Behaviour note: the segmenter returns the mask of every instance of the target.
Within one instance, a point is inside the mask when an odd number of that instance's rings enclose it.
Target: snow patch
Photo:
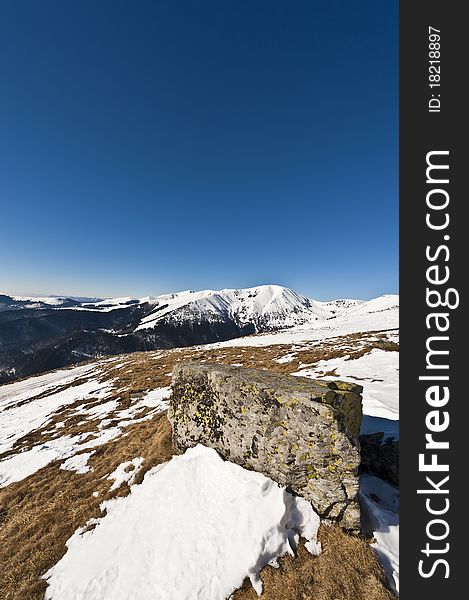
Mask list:
[[[45,304],[53,306],[58,306],[62,305],[67,298],[65,297],[50,297],[28,296],[11,296],[15,301],[36,303]]]
[[[88,408],[84,408],[80,410],[80,414],[86,415],[91,419],[101,418],[107,415],[112,412],[117,408],[118,404],[117,400],[114,399],[104,403],[98,404]]]
[[[94,600],[105,598],[132,599],[137,589],[139,600],[210,600],[226,598],[249,577],[258,594],[263,590],[259,572],[267,564],[275,564],[276,558],[286,553],[292,554],[301,535],[307,537],[309,550],[316,554],[321,550],[316,536],[320,521],[308,502],[293,496],[265,476],[222,460],[214,450],[199,445],[180,456],[173,457],[167,464],[150,470],[145,476],[143,483],[132,487],[130,495],[106,503],[107,513],[91,531],[77,530],[67,542],[67,554],[44,576],[48,583],[45,599]]]
[[[82,450],[93,448],[104,444],[121,435],[122,431],[121,427],[112,427],[98,433],[94,432],[81,433],[75,436],[66,435],[35,446],[28,450],[9,456],[0,462],[0,487],[4,487],[18,481],[20,481],[46,466],[53,461],[67,459],[73,456]],[[95,439],[84,441],[91,435]]]
[[[360,480],[360,495],[362,511],[362,520],[367,535],[372,535],[377,542],[370,546],[377,554],[388,576],[388,580],[392,588],[399,594],[399,491],[395,488],[380,478],[362,473]]]
[[[92,369],[88,366],[43,376],[31,378],[24,381],[5,385],[0,388],[0,453],[11,449],[17,440],[43,425],[60,408],[80,400],[85,400],[93,397],[103,398],[111,391],[108,382],[100,383],[92,378],[79,385],[70,386],[75,380],[86,375],[92,375]],[[66,387],[60,391],[54,394],[53,389]],[[41,394],[41,398],[30,400]]]
[[[275,360],[279,364],[284,364],[290,362],[291,362],[295,359],[296,355],[297,354],[288,354],[284,356]]]
[[[384,418],[390,420],[397,420],[399,416],[399,352],[391,352],[378,349],[374,349],[357,359],[348,359],[346,356],[329,360],[319,361],[315,367],[298,371],[295,375],[316,378],[323,378],[327,380],[341,379],[363,385],[363,413],[368,416]],[[323,372],[334,371],[334,376],[323,376]]]
[[[88,460],[94,453],[94,451],[90,452],[87,452],[75,455],[68,459],[63,463],[61,464],[60,469],[65,470],[74,471],[78,473],[84,473],[88,472],[92,469],[88,464]]]
[[[111,474],[106,477],[107,480],[115,480],[109,491],[117,489],[126,481],[130,487],[132,485],[144,460],[144,457],[138,457],[120,464]]]
[[[164,387],[162,388],[157,388],[151,391],[150,391],[137,402],[137,407],[146,407],[157,408],[161,410],[166,410],[169,405],[169,398],[171,394],[171,387]]]

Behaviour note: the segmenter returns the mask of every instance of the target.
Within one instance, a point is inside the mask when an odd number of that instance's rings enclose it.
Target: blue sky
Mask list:
[[[362,297],[398,292],[398,10],[396,1],[254,0],[53,1],[20,1],[0,4],[0,292],[84,295],[146,295],[186,289],[243,287],[272,282],[288,286],[314,298]]]

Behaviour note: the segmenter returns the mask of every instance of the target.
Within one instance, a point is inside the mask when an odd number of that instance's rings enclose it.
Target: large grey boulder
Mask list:
[[[197,363],[182,363],[174,369],[169,415],[173,430],[173,441],[179,452],[200,443],[216,449],[222,457],[246,468],[261,472],[309,500],[321,517],[336,520],[345,528],[358,531],[360,527],[360,516],[357,499],[358,489],[358,469],[360,464],[359,435],[362,414],[361,401],[362,386],[338,381],[328,382],[277,374],[267,371],[228,366]]]

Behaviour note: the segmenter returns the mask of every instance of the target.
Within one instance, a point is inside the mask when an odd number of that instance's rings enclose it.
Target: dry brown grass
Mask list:
[[[88,520],[101,515],[99,505],[103,500],[129,493],[125,483],[113,494],[107,493],[113,481],[100,479],[109,474],[120,464],[137,456],[142,456],[145,460],[137,478],[139,484],[148,469],[171,458],[173,453],[170,424],[164,415],[157,415],[153,419],[126,428],[127,435],[98,448],[89,461],[94,471],[82,474],[59,469],[58,463],[52,463],[24,480],[10,485],[0,492],[2,523],[0,529],[0,599],[5,600],[38,600],[44,597],[46,582],[39,578],[62,557],[66,550],[65,543],[77,528],[85,525]],[[96,491],[101,492],[97,498],[91,494]]]
[[[350,360],[360,358],[375,348],[387,351],[399,351],[399,345],[389,340],[386,331],[349,334],[325,340],[290,344],[278,344],[267,346],[240,346],[212,348],[196,347],[157,352],[137,353],[126,357],[132,367],[132,373],[127,375],[133,388],[137,385],[143,388],[148,381],[154,381],[155,371],[160,374],[159,385],[169,385],[171,372],[175,364],[183,360],[189,360],[213,363],[230,364],[240,364],[246,367],[267,369],[275,372],[289,374],[294,373],[307,365],[312,367],[320,361],[348,356]],[[287,354],[293,357],[291,361],[279,363],[277,359],[284,358]],[[118,373],[113,376],[122,377]]]
[[[347,535],[337,527],[321,525],[318,536],[322,544],[322,552],[318,557],[314,557],[300,544],[295,557],[287,556],[279,560],[280,568],[265,567],[261,573],[263,584],[262,598],[266,600],[395,600],[395,596],[386,588],[384,574],[374,554],[365,540]],[[233,600],[256,600],[258,596],[247,579],[242,588],[234,594]]]
[[[83,474],[59,469],[61,460],[50,464],[23,480],[0,490],[0,596],[1,600],[38,600],[43,598],[46,584],[40,577],[65,554],[67,539],[91,518],[101,516],[99,505],[103,500],[129,494],[126,482],[115,492],[108,492],[112,482],[102,478],[116,469],[118,465],[139,456],[145,458],[135,482],[140,484],[147,470],[171,458],[173,452],[170,426],[164,414],[157,414],[148,420],[127,426],[123,435],[97,448],[88,461],[93,470]],[[246,367],[263,368],[282,373],[294,373],[306,365],[313,366],[319,361],[348,355],[356,359],[374,348],[397,350],[396,345],[389,341],[385,332],[348,335],[321,342],[254,347],[188,348],[119,356],[116,361],[100,361],[97,380],[109,382],[113,389],[105,399],[89,398],[60,408],[45,425],[19,439],[12,449],[2,456],[26,450],[60,436],[103,431],[101,418],[83,420],[80,410],[114,399],[118,407],[106,416],[108,428],[120,421],[119,411],[132,407],[145,391],[170,385],[172,368],[180,361],[187,360],[227,364],[241,364]],[[300,545],[296,558],[284,557],[278,570],[267,567],[262,573],[265,600],[387,600],[394,597],[385,588],[384,577],[374,554],[365,541],[350,537],[334,527],[321,527],[320,536],[324,552],[318,557],[313,557]],[[258,597],[249,585],[233,596],[238,600]],[[153,409],[143,407],[133,418],[149,415]],[[278,359],[292,354],[291,362],[277,363]],[[85,379],[78,379],[71,385],[79,385]],[[61,422],[65,425],[59,429],[54,426]]]

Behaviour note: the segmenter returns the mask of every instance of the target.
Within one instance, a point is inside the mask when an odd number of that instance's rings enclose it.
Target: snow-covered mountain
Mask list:
[[[0,382],[6,381],[106,355],[143,350],[189,346],[229,340],[260,333],[272,333],[284,330],[298,329],[300,336],[303,329],[313,330],[323,327],[331,328],[338,324],[360,322],[359,331],[370,329],[383,327],[383,312],[397,316],[398,296],[385,296],[369,301],[352,300],[316,301],[305,297],[290,289],[276,285],[262,285],[252,288],[177,292],[156,297],[135,298],[131,297],[96,299],[56,297],[13,297],[0,294]]]
[[[198,292],[188,291],[166,295],[153,299],[152,303],[154,307],[151,313],[142,320],[136,330],[153,328],[160,321],[169,318],[175,321],[200,321],[206,319],[213,321],[231,319],[241,327],[252,323],[256,330],[285,328],[323,318],[329,312],[324,308],[324,303],[315,302],[285,287],[274,285],[265,285],[246,289],[227,289],[219,291],[206,290]]]
[[[116,310],[131,306],[151,306],[151,310],[136,327],[136,331],[153,328],[163,321],[190,322],[234,320],[239,326],[254,325],[257,332],[287,328],[320,320],[335,318],[363,305],[367,305],[367,301],[350,299],[341,299],[325,302],[310,299],[288,288],[277,285],[262,285],[257,287],[238,289],[208,290],[197,291],[189,290],[157,296],[107,298],[92,302],[84,302],[77,310],[100,311],[104,312]]]

